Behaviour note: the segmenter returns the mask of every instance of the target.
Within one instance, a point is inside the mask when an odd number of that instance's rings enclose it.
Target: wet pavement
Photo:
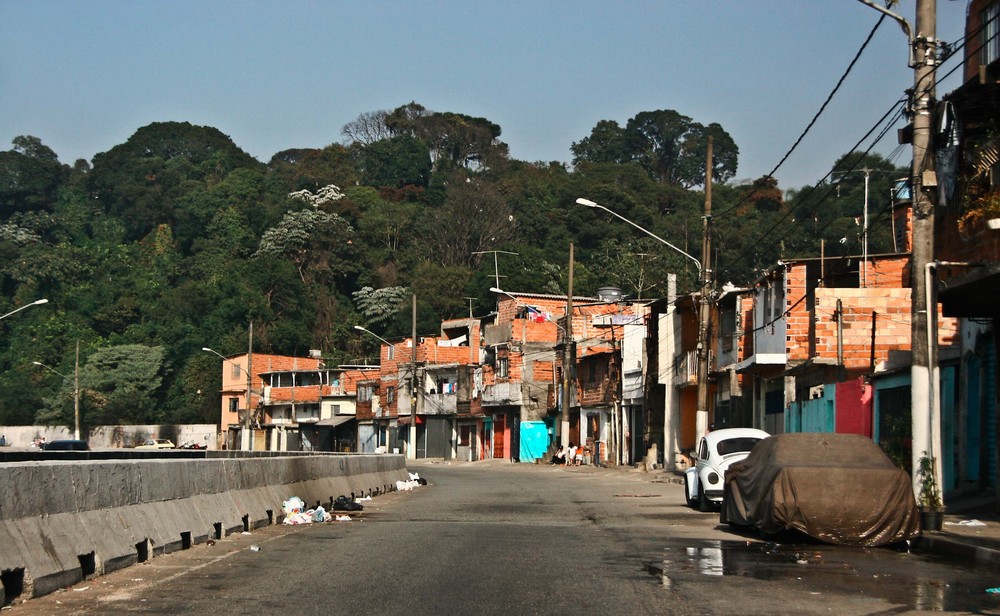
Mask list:
[[[943,531],[927,534],[909,549],[851,548],[814,543],[765,541],[751,532],[741,533],[719,523],[717,514],[699,512],[683,504],[681,478],[673,473],[587,466],[570,468],[491,462],[464,463],[423,461],[413,466],[431,485],[411,493],[389,492],[366,506],[365,515],[350,523],[300,527],[275,525],[158,557],[137,566],[90,579],[58,593],[13,606],[13,614],[190,613],[241,614],[268,613],[293,604],[300,613],[329,613],[331,597],[340,611],[350,613],[434,613],[429,606],[450,604],[452,613],[562,613],[574,606],[597,613],[620,613],[626,598],[636,613],[731,614],[897,614],[927,611],[1000,615],[1000,595],[987,592],[1000,586],[1000,569],[961,552],[970,549],[1000,554],[1000,529],[994,516],[948,515]],[[376,578],[394,587],[405,580],[406,594],[371,593]],[[977,518],[983,526],[960,522]]]

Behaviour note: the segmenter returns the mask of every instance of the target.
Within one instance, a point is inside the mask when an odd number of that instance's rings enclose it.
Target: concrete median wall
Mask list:
[[[402,455],[329,455],[237,458],[19,462],[0,465],[0,576],[7,602],[15,596],[39,596],[85,579],[213,538],[282,521],[282,502],[295,495],[312,507],[319,503],[329,508],[330,501],[340,495],[376,494],[395,489],[395,481],[409,479]]]

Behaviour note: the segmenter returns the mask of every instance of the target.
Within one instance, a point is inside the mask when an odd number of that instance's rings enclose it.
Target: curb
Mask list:
[[[978,546],[935,533],[925,533],[915,541],[915,548],[921,552],[947,555],[956,557],[979,564],[992,565],[996,566],[1000,565],[1000,550],[992,548]]]

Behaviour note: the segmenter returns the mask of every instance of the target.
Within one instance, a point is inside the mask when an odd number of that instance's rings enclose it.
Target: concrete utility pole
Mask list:
[[[935,329],[938,307],[928,301],[929,270],[933,267],[934,221],[933,197],[930,193],[937,185],[931,136],[933,108],[939,42],[936,37],[936,0],[917,0],[915,28],[911,29],[906,20],[869,0],[858,0],[896,20],[909,38],[909,65],[914,71],[914,85],[909,98],[909,111],[912,129],[912,157],[911,180],[912,208],[911,289],[911,402],[912,468],[917,470],[921,456],[928,455],[934,458],[934,474],[940,486],[941,472],[941,447],[940,420],[937,411],[939,371],[937,366],[931,365],[932,345],[936,347]],[[917,474],[913,471],[913,488],[919,493]]]
[[[570,426],[569,409],[571,397],[571,383],[570,376],[576,357],[575,348],[572,341],[573,280],[574,254],[574,246],[572,241],[569,246],[569,255],[566,318],[566,325],[563,331],[563,368],[561,394],[562,401],[560,417],[560,443],[564,448],[568,448]]]
[[[79,373],[79,362],[80,342],[79,338],[76,342],[76,348],[74,374],[74,440],[81,440],[80,413],[80,396]]]
[[[711,249],[711,213],[712,197],[711,193],[712,177],[713,141],[709,135],[707,145],[707,155],[703,225],[701,273],[699,296],[699,320],[697,382],[696,443],[708,432],[708,378],[710,357],[711,305],[712,296]]]
[[[243,424],[241,449],[246,450],[252,450],[253,446],[253,438],[251,434],[252,392],[252,355],[253,325],[251,320],[249,324],[247,364],[247,410]]]
[[[940,419],[934,411],[938,377],[938,367],[930,365],[930,345],[929,332],[933,332],[932,321],[936,324],[937,305],[927,305],[928,292],[927,265],[933,263],[934,225],[933,199],[931,193],[937,186],[931,138],[932,122],[932,105],[935,95],[937,55],[936,24],[936,0],[917,0],[913,46],[914,70],[914,85],[911,101],[912,125],[912,171],[913,235],[911,264],[912,340],[911,394],[912,398],[912,468],[917,469],[922,455],[934,456],[935,474],[939,479],[941,460]],[[917,476],[914,471],[914,487],[917,488]]]
[[[416,428],[419,382],[417,375],[417,362],[416,358],[418,341],[417,336],[417,299],[415,294],[412,295],[412,327],[411,331],[412,339],[411,366],[411,413],[409,425],[409,444],[408,449],[410,453],[409,459],[417,459],[417,426]]]

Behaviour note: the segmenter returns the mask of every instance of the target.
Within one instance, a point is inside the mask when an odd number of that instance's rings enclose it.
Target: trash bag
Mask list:
[[[364,506],[359,503],[352,501],[342,494],[333,501],[333,509],[336,511],[362,511]]]
[[[328,522],[332,520],[332,515],[325,511],[325,510],[321,505],[311,512],[313,522],[319,523],[322,522]]]

